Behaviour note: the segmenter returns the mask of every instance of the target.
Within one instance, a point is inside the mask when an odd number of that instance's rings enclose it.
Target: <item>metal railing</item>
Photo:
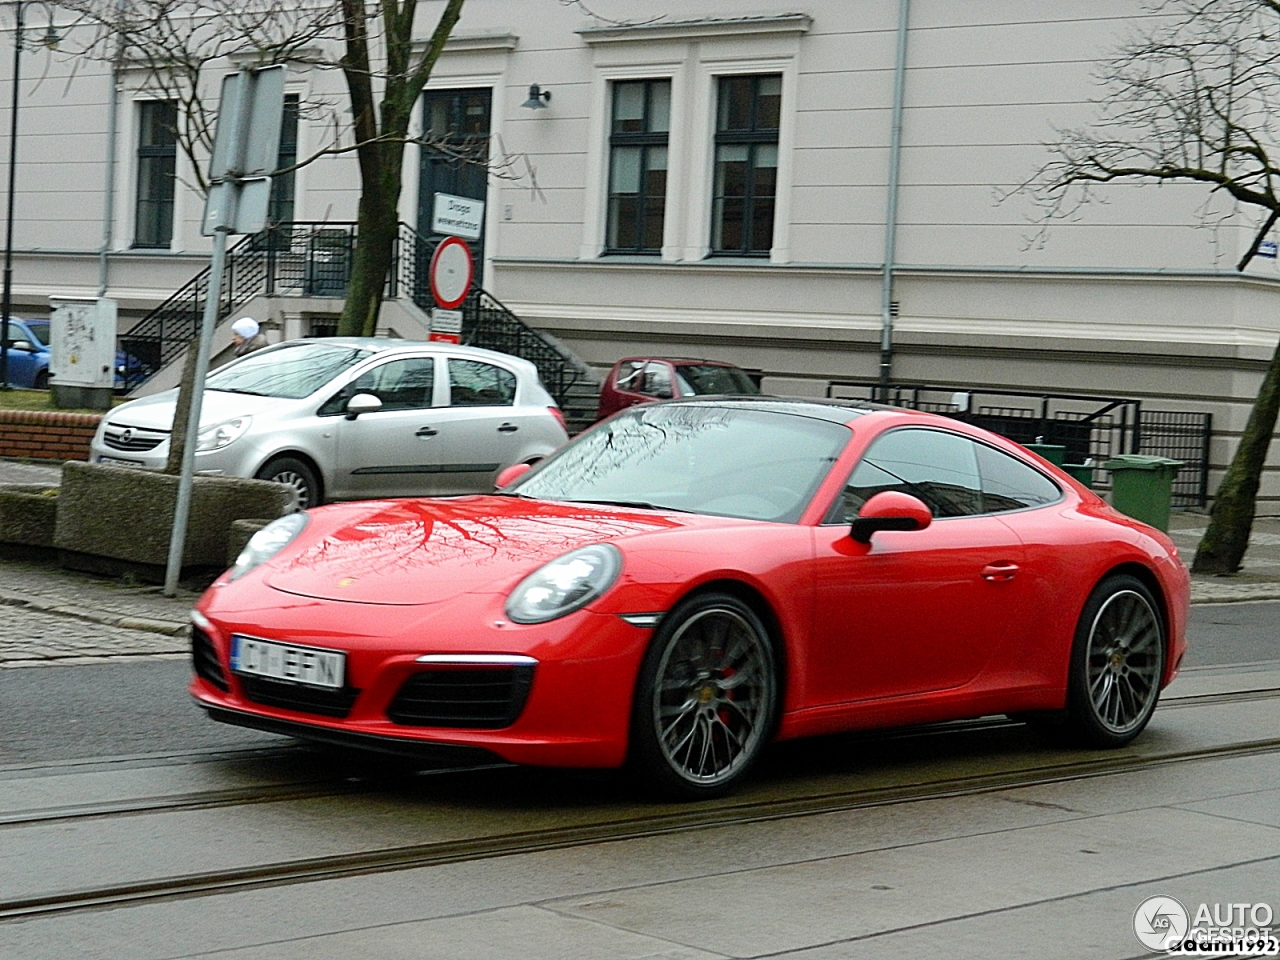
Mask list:
[[[351,270],[357,225],[347,222],[292,222],[276,225],[256,235],[245,237],[229,250],[219,300],[219,322],[256,295],[345,298]],[[517,355],[534,363],[547,390],[562,406],[571,387],[583,376],[577,363],[554,343],[524,322],[486,291],[475,285],[463,306],[462,343]],[[206,268],[120,337],[121,348],[134,359],[124,386],[131,391],[179,356],[198,334],[210,274]],[[384,295],[391,298],[406,297],[429,314],[434,304],[428,281],[429,264],[438,242],[423,237],[407,224],[400,223]]]
[[[1134,399],[1065,394],[1031,393],[982,388],[965,391],[926,385],[892,385],[887,392],[870,380],[831,381],[827,396],[864,399],[951,416],[1023,444],[1036,443],[1064,445],[1067,463],[1094,462],[1096,485],[1109,486],[1109,475],[1099,466],[1115,454],[1132,453],[1161,456],[1184,461],[1173,483],[1172,505],[1180,507],[1205,507],[1208,496],[1209,448],[1212,426],[1211,413],[1150,410]]]

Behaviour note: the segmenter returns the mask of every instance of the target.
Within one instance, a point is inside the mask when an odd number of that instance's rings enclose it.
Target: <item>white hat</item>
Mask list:
[[[245,316],[238,319],[230,326],[233,333],[237,334],[247,340],[251,339],[257,335],[259,331],[259,325],[257,321],[250,317]]]

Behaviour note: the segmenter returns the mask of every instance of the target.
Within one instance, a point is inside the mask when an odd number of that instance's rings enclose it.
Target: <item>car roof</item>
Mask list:
[[[322,338],[304,338],[287,341],[273,345],[274,349],[296,344],[321,342],[338,346],[369,350],[379,353],[407,352],[428,349],[465,357],[470,356],[479,359],[496,359],[531,369],[537,369],[530,361],[512,354],[476,347],[439,341],[429,341],[379,337],[326,337]]]
[[[711,365],[732,368],[737,368],[736,364],[726,361],[686,358],[647,355],[622,358],[616,362],[615,366],[622,363],[646,361],[661,361],[676,365],[686,365],[690,364]]]
[[[772,412],[804,416],[836,423],[847,424],[861,416],[874,412],[888,410],[907,413],[916,412],[856,399],[831,399],[800,397],[779,397],[759,395],[723,395],[719,396],[700,396],[663,401],[658,404],[629,408],[637,411],[652,406],[690,405],[719,407],[750,408]]]

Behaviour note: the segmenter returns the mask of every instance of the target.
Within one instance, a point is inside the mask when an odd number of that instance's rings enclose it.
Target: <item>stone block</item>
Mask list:
[[[57,549],[136,564],[164,567],[167,559],[179,477],[154,472],[97,464],[69,462],[64,465],[54,542]],[[193,485],[190,516],[182,560],[182,567],[224,567],[232,523],[243,518],[277,518],[292,509],[292,491],[284,485],[253,479],[196,476]]]
[[[58,502],[58,486],[14,483],[10,484],[0,484],[0,543],[49,549],[53,546]]]

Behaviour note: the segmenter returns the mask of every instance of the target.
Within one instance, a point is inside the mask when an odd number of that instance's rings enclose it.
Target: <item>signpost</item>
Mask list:
[[[214,239],[207,293],[197,351],[197,359],[164,587],[167,597],[176,594],[190,509],[195,450],[199,429],[203,394],[213,332],[218,316],[228,234],[258,232],[265,227],[271,180],[278,156],[284,97],[285,66],[243,71],[224,77],[209,176],[210,186],[201,233]]]
[[[429,269],[429,284],[431,292],[440,309],[432,309],[432,325],[429,340],[460,343],[462,313],[457,310],[464,302],[471,289],[474,273],[474,261],[469,247],[465,241],[451,235],[439,244],[433,254]]]

